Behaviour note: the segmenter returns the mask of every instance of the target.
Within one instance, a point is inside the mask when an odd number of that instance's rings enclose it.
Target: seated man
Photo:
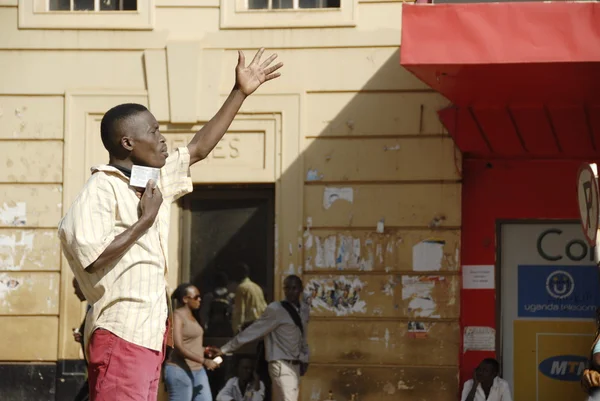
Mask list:
[[[225,386],[218,394],[215,401],[263,401],[265,396],[265,387],[263,383],[255,372],[253,360],[248,357],[242,357],[238,363],[238,369],[237,376],[228,380]]]
[[[499,365],[498,361],[492,358],[485,358],[475,370],[473,378],[464,383],[461,401],[512,401],[511,393],[508,382],[498,377],[499,371]]]

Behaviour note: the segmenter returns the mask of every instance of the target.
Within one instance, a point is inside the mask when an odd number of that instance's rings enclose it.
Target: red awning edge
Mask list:
[[[440,111],[440,118],[461,150],[469,157],[552,158],[600,158],[600,2],[538,2],[532,3],[510,2],[506,3],[419,4],[403,6],[401,55],[401,65],[453,103],[452,108]]]
[[[565,62],[600,62],[600,2],[503,2],[498,3],[420,4],[403,4],[401,57],[402,65],[493,64]]]

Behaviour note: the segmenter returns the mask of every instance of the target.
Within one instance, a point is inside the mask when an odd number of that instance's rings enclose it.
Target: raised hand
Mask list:
[[[479,380],[478,370],[476,368],[473,373],[473,387],[476,388],[480,381]]]
[[[270,64],[277,58],[277,54],[273,54],[263,62],[261,64],[260,60],[264,52],[264,48],[261,48],[256,54],[253,60],[247,67],[245,64],[245,57],[243,51],[238,51],[238,63],[236,67],[236,86],[244,95],[248,96],[254,92],[257,88],[265,82],[278,77],[281,75],[277,70],[284,66],[281,62],[269,67]]]

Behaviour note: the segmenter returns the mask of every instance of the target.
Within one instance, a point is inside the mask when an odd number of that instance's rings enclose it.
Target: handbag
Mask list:
[[[600,372],[594,369],[593,360],[594,348],[600,339],[600,332],[598,332],[594,341],[591,348],[590,354],[590,358],[588,367],[583,372],[581,379],[581,385],[584,391],[589,394],[591,389],[600,387]]]

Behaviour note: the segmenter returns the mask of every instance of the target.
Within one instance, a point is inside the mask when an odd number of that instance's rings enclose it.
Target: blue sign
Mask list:
[[[560,318],[594,318],[596,309],[600,304],[600,284],[597,266],[557,266],[519,265],[518,270],[518,317]]]
[[[541,362],[538,367],[540,372],[551,379],[563,381],[580,381],[582,373],[586,368],[588,364],[587,358],[579,355],[558,355],[546,359]]]

